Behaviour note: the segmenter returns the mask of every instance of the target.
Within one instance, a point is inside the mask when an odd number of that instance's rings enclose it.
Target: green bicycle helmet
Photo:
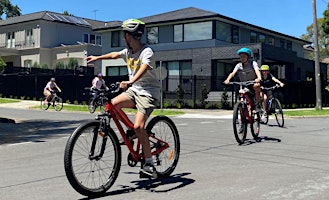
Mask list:
[[[239,55],[243,53],[247,54],[250,58],[251,56],[251,50],[248,48],[245,47],[240,49],[237,51],[238,56]]]
[[[267,65],[262,65],[260,69],[260,70],[265,71],[269,71],[269,66]]]
[[[121,27],[123,31],[129,32],[130,33],[134,36],[140,36],[144,33],[145,23],[143,21],[136,19],[129,19],[125,21],[124,21]]]

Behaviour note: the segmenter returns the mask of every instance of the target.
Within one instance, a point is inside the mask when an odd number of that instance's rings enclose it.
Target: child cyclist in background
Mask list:
[[[260,69],[261,71],[261,79],[262,77],[261,84],[261,88],[268,88],[274,86],[277,82],[282,88],[284,85],[281,81],[276,78],[269,72],[269,68],[271,68],[267,65],[262,65]],[[263,108],[266,112],[267,108],[267,100],[272,97],[272,90],[263,90],[261,93],[261,95],[263,99]],[[267,114],[265,111],[264,116],[268,115]]]
[[[224,82],[226,84],[228,84],[233,77],[238,73],[239,79],[241,82],[248,81],[255,81],[254,85],[248,89],[252,92],[255,91],[256,107],[255,111],[260,112],[261,108],[259,103],[260,101],[260,91],[261,91],[260,87],[261,75],[257,62],[251,60],[251,50],[248,48],[242,48],[237,51],[237,53],[240,58],[240,62],[237,64]]]
[[[155,107],[160,95],[160,83],[157,77],[155,68],[156,68],[152,49],[146,45],[141,43],[141,38],[145,28],[145,23],[136,19],[130,19],[123,22],[122,26],[123,34],[127,46],[128,47],[119,52],[113,52],[99,56],[90,56],[85,59],[89,62],[101,59],[115,59],[122,58],[127,64],[128,69],[129,81],[122,81],[119,86],[126,91],[111,100],[113,104],[124,116],[126,114],[120,109],[125,108],[132,108],[136,106],[138,111],[135,117],[134,126],[134,131],[141,142],[144,155],[145,162],[140,171],[140,177],[143,178],[150,177],[157,178],[157,173],[153,161],[148,136],[145,130],[146,121]]]

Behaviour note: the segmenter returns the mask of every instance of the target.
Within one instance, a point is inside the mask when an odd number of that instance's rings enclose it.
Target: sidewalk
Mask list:
[[[232,110],[211,109],[171,109],[174,110],[181,111],[185,113],[185,114],[178,116],[179,117],[205,117],[212,118],[225,115],[229,115],[232,116]],[[0,106],[0,110],[2,106],[4,108],[23,109],[32,109],[33,107],[40,106],[40,101],[26,100],[19,100],[19,102],[11,103],[1,103]]]

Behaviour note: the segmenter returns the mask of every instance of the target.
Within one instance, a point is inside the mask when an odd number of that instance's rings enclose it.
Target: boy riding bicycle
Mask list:
[[[157,178],[157,173],[153,161],[148,136],[145,130],[146,121],[155,107],[160,95],[160,87],[155,68],[156,68],[152,49],[146,45],[141,43],[141,38],[144,32],[145,27],[145,23],[137,19],[129,19],[124,21],[121,27],[124,33],[124,39],[128,47],[119,52],[113,52],[99,56],[89,56],[86,58],[88,62],[95,61],[101,59],[115,59],[122,58],[127,64],[129,77],[129,81],[122,81],[119,86],[126,91],[113,99],[112,100],[113,105],[120,110],[121,114],[126,114],[120,109],[125,108],[132,108],[136,106],[138,111],[135,117],[134,126],[134,131],[141,142],[144,155],[145,162],[140,171],[140,178],[149,177]]]
[[[269,71],[269,66],[267,65],[262,65],[260,69],[261,71],[261,79],[262,77],[261,84],[261,88],[269,88],[275,85],[276,83],[283,87],[284,85],[281,81],[274,77]],[[263,90],[261,93],[261,95],[263,99],[263,105],[262,105],[265,112],[267,109],[267,100],[271,98],[272,96],[272,90]],[[266,112],[262,115],[266,116],[267,114]]]
[[[252,81],[254,80],[255,82],[253,86],[249,88],[250,91],[254,91],[255,92],[256,104],[256,112],[262,111],[261,110],[261,108],[259,104],[260,100],[260,86],[261,76],[257,62],[251,60],[251,50],[248,48],[242,48],[237,51],[237,53],[240,57],[240,62],[237,64],[224,82],[226,84],[228,84],[233,77],[238,73],[238,74],[240,81]]]

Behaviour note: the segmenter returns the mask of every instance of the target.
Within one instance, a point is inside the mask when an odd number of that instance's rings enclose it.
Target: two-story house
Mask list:
[[[84,58],[89,54],[101,54],[101,49],[102,39],[100,34],[94,32],[93,28],[104,25],[104,22],[93,20],[46,11],[40,11],[42,12],[33,13],[15,17],[9,18],[0,22],[0,57],[6,62],[7,66],[24,67],[31,67],[35,65],[42,66],[51,69],[55,66],[57,62],[61,61],[65,64],[67,64],[70,58],[75,58],[80,66],[88,66]]]
[[[205,82],[210,91],[221,91],[223,87],[222,82],[231,71],[235,65],[239,60],[236,53],[239,48],[244,47],[249,47],[253,52],[253,58],[259,65],[264,64],[270,65],[272,73],[277,77],[286,81],[303,81],[310,77],[314,77],[314,62],[306,58],[304,46],[311,44],[304,40],[281,33],[244,22],[215,13],[191,7],[183,9],[146,17],[140,19],[146,23],[146,28],[143,41],[151,46],[154,49],[158,67],[161,63],[168,71],[168,76],[164,81],[163,86],[165,93],[174,93],[179,85],[182,86],[185,92],[195,97],[200,90],[199,86],[201,82],[190,77],[201,76],[202,81]],[[120,26],[122,22],[116,21],[114,22],[109,22],[103,26],[93,30],[102,35],[103,40],[102,49],[103,53],[120,50],[126,46],[120,35]],[[102,63],[102,69],[103,73],[109,76],[126,75],[125,63],[121,60],[104,60]],[[321,65],[321,78],[323,82],[327,80],[326,65]]]

